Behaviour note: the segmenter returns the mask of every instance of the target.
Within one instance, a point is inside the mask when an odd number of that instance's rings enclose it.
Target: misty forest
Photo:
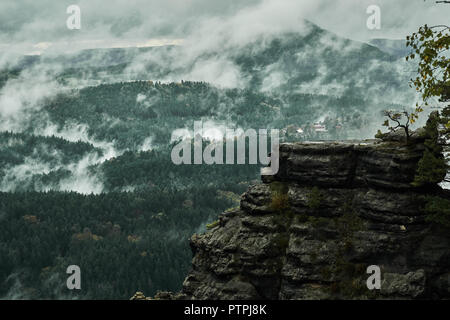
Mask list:
[[[304,22],[299,30],[289,30],[226,41],[222,44],[168,45],[145,47],[87,49],[68,53],[55,53],[21,56],[5,63],[0,59],[0,299],[128,299],[138,290],[150,296],[161,290],[178,291],[190,267],[192,255],[188,240],[195,233],[204,233],[221,212],[239,205],[240,196],[250,184],[260,179],[260,165],[176,165],[171,160],[171,150],[178,141],[173,134],[192,132],[195,121],[202,121],[205,128],[279,129],[281,141],[372,139],[384,121],[382,110],[414,107],[417,95],[409,85],[418,62],[404,60],[407,53],[406,40],[361,42],[340,36],[311,22]],[[77,264],[82,271],[82,290],[66,290],[66,267]],[[413,128],[421,127],[428,117],[422,115]]]

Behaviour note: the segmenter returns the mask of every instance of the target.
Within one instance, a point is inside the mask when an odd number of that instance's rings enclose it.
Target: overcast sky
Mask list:
[[[302,31],[302,19],[307,19],[324,28],[351,39],[366,41],[372,38],[382,38],[399,39],[417,30],[421,24],[450,24],[450,5],[435,5],[435,1],[411,0],[107,0],[1,0],[0,5],[0,51],[19,49],[38,52],[58,47],[76,48],[174,43],[178,43],[196,33],[210,34],[214,32],[232,32],[241,36],[253,36],[258,33],[266,33],[288,31]],[[69,30],[66,26],[67,15],[66,8],[74,3],[81,8],[81,30]],[[369,5],[378,5],[381,10],[381,30],[369,30],[366,26],[368,15],[365,11]]]

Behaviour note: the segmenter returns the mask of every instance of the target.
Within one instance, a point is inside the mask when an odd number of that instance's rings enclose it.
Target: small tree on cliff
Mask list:
[[[384,110],[382,114],[388,118],[384,123],[383,126],[386,126],[392,132],[400,128],[404,130],[406,139],[406,143],[409,143],[411,135],[410,130],[410,125],[414,123],[414,122],[417,117],[418,116],[414,114],[404,110],[405,111]],[[390,120],[394,123],[392,127],[389,121]]]

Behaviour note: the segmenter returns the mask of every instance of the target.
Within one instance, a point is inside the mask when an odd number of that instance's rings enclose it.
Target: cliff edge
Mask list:
[[[423,140],[407,145],[394,139],[359,141],[340,141],[280,144],[280,171],[274,176],[263,176],[262,183],[250,186],[247,192],[242,195],[240,207],[224,212],[205,234],[192,236],[190,243],[193,252],[192,269],[187,276],[180,294],[160,293],[154,298],[167,299],[441,299],[450,298],[450,231],[443,226],[429,222],[425,208],[430,198],[446,201],[450,200],[450,194],[437,185],[425,188],[412,187],[417,165],[424,152]],[[366,268],[371,265],[379,266],[381,273],[381,289],[369,290],[366,284],[369,275]]]

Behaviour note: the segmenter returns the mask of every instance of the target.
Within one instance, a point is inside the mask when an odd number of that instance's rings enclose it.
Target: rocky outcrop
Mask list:
[[[262,184],[251,185],[241,199],[240,207],[221,214],[216,227],[202,235],[194,235],[190,241],[193,254],[192,267],[183,284],[182,292],[176,295],[162,294],[162,298],[208,299],[433,299],[450,298],[450,233],[444,227],[427,222],[424,210],[424,195],[433,195],[450,199],[448,193],[440,188],[418,189],[411,186],[418,162],[422,155],[424,147],[420,140],[409,146],[397,141],[366,140],[359,141],[281,144],[280,149],[280,171],[274,176],[264,176]],[[381,289],[369,290],[366,284],[368,278],[367,267],[372,265],[379,266],[381,273]]]

